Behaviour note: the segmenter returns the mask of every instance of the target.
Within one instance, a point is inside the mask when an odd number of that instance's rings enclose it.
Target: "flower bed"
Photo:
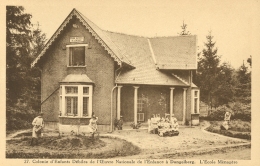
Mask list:
[[[246,139],[251,140],[251,126],[250,122],[240,121],[242,120],[238,120],[236,121],[231,121],[230,124],[230,129],[228,130],[221,130],[221,128],[220,127],[223,122],[224,121],[215,121],[211,122],[211,124],[206,130],[211,132],[220,134],[231,137]]]
[[[116,138],[105,137],[101,136],[99,137],[95,137],[94,140],[90,137],[82,136],[51,136],[47,137],[44,137],[39,140],[39,145],[33,147],[29,145],[31,138],[29,137],[22,137],[7,141],[6,152],[6,158],[83,158],[87,159],[94,158],[110,158],[118,156],[123,156],[134,155],[140,153],[140,149],[129,142]]]

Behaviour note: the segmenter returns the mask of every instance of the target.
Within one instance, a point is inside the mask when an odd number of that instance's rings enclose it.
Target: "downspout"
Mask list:
[[[190,69],[190,90],[191,88],[190,93],[192,93],[192,72]],[[191,112],[190,119],[190,127],[192,127],[192,114]],[[193,99],[194,98],[191,98],[191,104]],[[191,95],[192,97],[192,94]],[[192,108],[192,105],[191,106]],[[192,110],[191,109],[191,111],[192,111]]]
[[[111,113],[110,111],[111,117],[110,130],[111,133],[113,130],[113,118],[112,114],[113,110],[113,93],[114,89],[118,87],[116,83],[116,86],[113,87],[111,91]]]
[[[110,131],[111,133],[113,130],[113,113],[112,115],[113,111],[113,95],[114,89],[118,87],[116,83],[116,86],[113,87],[111,91],[111,110],[110,114],[111,116]],[[122,68],[122,66],[119,67],[119,68],[115,70],[115,74],[116,76],[116,72]],[[119,75],[120,73],[120,71],[116,77],[116,79]]]

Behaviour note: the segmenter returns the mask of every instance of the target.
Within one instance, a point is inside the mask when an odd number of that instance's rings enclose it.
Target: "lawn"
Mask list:
[[[224,121],[212,121],[210,122],[211,124],[206,130],[211,132],[221,134],[227,136],[238,138],[246,139],[251,140],[251,123],[246,121],[238,120],[232,120],[230,123],[230,129],[226,130],[222,130],[220,127],[223,122]]]
[[[131,143],[121,139],[116,138],[112,138],[104,136],[97,136],[93,139],[89,136],[78,136],[74,135],[64,136],[46,136],[40,139],[38,146],[30,146],[31,137],[24,134],[17,138],[7,141],[6,152],[6,158],[80,158],[84,159],[97,158],[111,158],[121,156],[135,155],[140,153],[140,149]]]

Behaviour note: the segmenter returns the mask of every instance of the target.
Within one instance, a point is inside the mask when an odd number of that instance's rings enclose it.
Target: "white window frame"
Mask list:
[[[137,113],[137,121],[139,121],[143,122],[144,120],[144,113]]]
[[[88,44],[76,44],[72,45],[66,45],[67,53],[67,67],[86,67],[86,50],[88,46]],[[80,66],[78,66],[70,65],[70,48],[72,47],[85,47],[85,60],[84,65]]]
[[[191,113],[195,114],[198,114],[200,113],[199,107],[200,99],[200,90],[196,89],[192,90],[191,93],[192,94],[191,97],[192,97],[191,104],[191,110],[192,108]],[[197,99],[197,112],[195,113],[195,99]],[[195,92],[197,92],[197,96],[195,96]]]
[[[72,84],[70,85],[60,85],[60,116],[65,117],[87,117],[87,118],[91,117],[92,113],[92,102],[93,90],[93,86],[91,85],[76,85]],[[77,97],[78,99],[78,106],[77,111],[78,109],[78,115],[75,116],[67,115],[66,110],[66,97]],[[88,107],[88,116],[83,116],[83,97],[87,97],[89,98]],[[78,87],[78,93],[76,94],[66,94],[66,87]],[[89,88],[89,92],[88,94],[84,94],[83,91],[84,86]]]

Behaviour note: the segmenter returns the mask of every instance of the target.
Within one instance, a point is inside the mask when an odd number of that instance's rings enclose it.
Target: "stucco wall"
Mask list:
[[[110,124],[110,111],[111,105],[110,100],[111,100],[110,96],[111,90],[114,85],[114,61],[97,41],[75,17],[66,27],[61,33],[55,42],[46,53],[42,59],[40,63],[42,67],[42,101],[48,98],[42,105],[42,110],[45,114],[44,117],[46,122],[51,121],[58,122],[59,108],[59,90],[52,95],[51,95],[59,86],[59,82],[63,79],[69,74],[85,74],[94,82],[93,93],[93,110],[99,118],[99,124]],[[89,44],[89,47],[85,49],[86,56],[85,61],[86,67],[67,67],[66,45],[76,44],[74,43],[70,43],[70,37],[74,37],[77,36],[84,37],[84,42],[79,44]],[[73,28],[72,24],[77,24],[79,28]]]

